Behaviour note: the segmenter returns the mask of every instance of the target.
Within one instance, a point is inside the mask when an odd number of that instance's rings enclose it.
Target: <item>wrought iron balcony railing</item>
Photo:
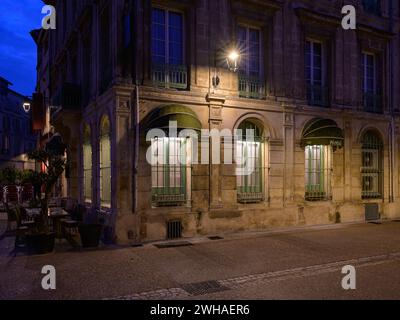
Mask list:
[[[187,67],[183,65],[159,64],[152,64],[152,80],[155,86],[160,87],[166,88],[183,89],[187,89],[188,83]]]
[[[381,113],[383,112],[382,103],[382,97],[379,95],[372,93],[364,93],[363,98],[364,109],[366,112],[377,113]]]
[[[241,203],[255,203],[264,201],[264,194],[261,192],[240,192],[237,194],[238,202]]]
[[[324,86],[314,85],[308,85],[307,88],[307,94],[308,104],[312,106],[328,107],[329,105],[328,92],[328,88]]]
[[[259,77],[250,76],[243,74],[239,74],[239,96],[243,98],[258,99],[265,99],[266,95],[265,90],[265,80]]]

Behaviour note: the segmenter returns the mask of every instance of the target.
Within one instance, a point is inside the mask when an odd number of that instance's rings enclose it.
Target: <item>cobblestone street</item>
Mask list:
[[[190,299],[358,299],[400,298],[400,222],[386,222],[382,224],[359,224],[322,227],[276,232],[241,233],[221,235],[223,239],[214,241],[205,238],[185,239],[193,245],[159,249],[151,243],[140,247],[105,247],[88,251],[72,251],[58,243],[55,253],[43,256],[9,255],[13,248],[13,238],[1,239],[0,276],[0,299],[123,299],[127,300]],[[57,273],[57,289],[51,292],[41,289],[41,267],[48,264],[55,266]],[[357,289],[346,291],[341,288],[342,268],[346,265],[353,265],[357,272]]]

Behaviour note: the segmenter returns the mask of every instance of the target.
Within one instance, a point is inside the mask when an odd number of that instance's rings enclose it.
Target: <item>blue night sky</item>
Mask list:
[[[41,0],[0,0],[0,76],[10,81],[13,85],[11,89],[25,95],[30,95],[34,92],[36,79],[36,47],[34,42],[29,33],[33,29],[40,28],[42,17],[41,10],[44,4]]]

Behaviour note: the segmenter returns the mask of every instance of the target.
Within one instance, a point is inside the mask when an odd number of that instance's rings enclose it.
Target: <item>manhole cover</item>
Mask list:
[[[177,241],[173,242],[170,242],[154,244],[154,246],[161,249],[166,248],[181,247],[188,246],[192,246],[192,243],[191,243],[187,241]]]
[[[216,281],[208,281],[204,282],[187,284],[181,286],[184,290],[190,294],[195,296],[224,291],[229,290],[228,288],[223,286]]]
[[[208,239],[213,240],[220,240],[225,239],[223,237],[219,236],[212,236],[208,237]]]

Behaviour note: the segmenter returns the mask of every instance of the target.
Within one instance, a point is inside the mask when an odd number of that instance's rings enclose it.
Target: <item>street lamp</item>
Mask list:
[[[26,113],[30,113],[29,112],[31,108],[31,104],[28,102],[24,102],[23,104],[23,108]]]
[[[238,70],[238,61],[240,57],[240,55],[237,50],[232,50],[228,55],[226,59],[229,70],[235,72]]]
[[[223,55],[222,62],[225,58],[229,70],[235,72],[240,68],[238,67],[239,63],[240,55],[237,50],[234,49],[229,52],[225,52]],[[217,62],[216,64],[217,58],[217,53],[215,50],[214,61],[214,75],[212,78],[212,85],[214,89],[218,88],[218,87],[220,83],[220,79],[217,73]]]

